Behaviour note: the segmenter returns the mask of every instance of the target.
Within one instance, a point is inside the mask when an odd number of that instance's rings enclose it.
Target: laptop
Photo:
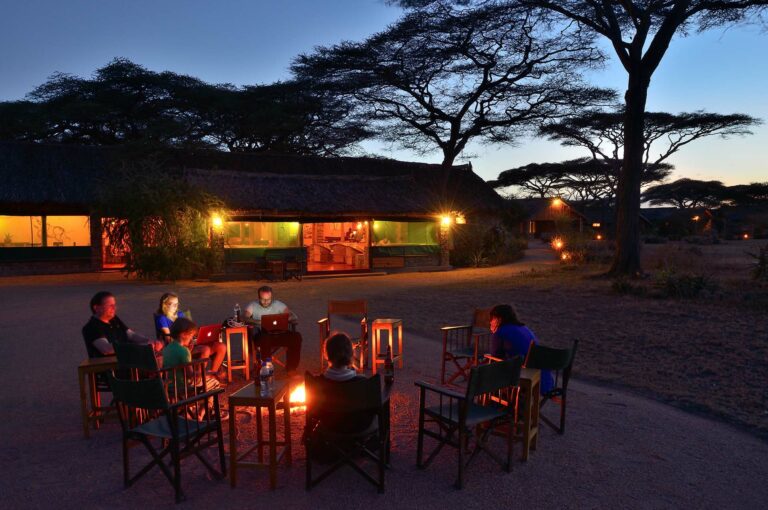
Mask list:
[[[281,333],[289,330],[289,322],[290,314],[288,313],[264,315],[261,318],[261,331],[268,333]]]
[[[221,330],[222,329],[221,325],[206,325],[199,328],[197,336],[196,345],[206,345],[214,343],[219,342]]]

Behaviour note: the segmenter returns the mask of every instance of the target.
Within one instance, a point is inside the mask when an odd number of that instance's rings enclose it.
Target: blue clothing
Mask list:
[[[525,326],[520,326],[512,324],[506,324],[499,327],[496,332],[491,335],[491,355],[504,359],[510,359],[516,356],[521,356],[524,360],[527,355],[531,342],[538,345],[538,342],[531,330]],[[541,379],[540,390],[542,394],[546,394],[554,388],[554,378],[550,370],[541,370]]]
[[[164,315],[155,314],[154,316],[155,326],[157,338],[163,338],[165,334],[162,330],[162,328],[166,328],[170,329],[174,321]],[[185,313],[179,311],[177,314],[177,318],[183,318]]]

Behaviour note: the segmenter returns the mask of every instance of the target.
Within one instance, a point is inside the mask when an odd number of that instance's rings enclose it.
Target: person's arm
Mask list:
[[[298,322],[298,316],[292,311],[289,308],[285,303],[281,302],[280,301],[280,305],[282,305],[282,309],[279,313],[288,313],[289,315],[289,321],[292,322]]]
[[[259,321],[254,317],[254,313],[255,301],[248,304],[243,312],[243,322],[247,324],[258,324]]]
[[[114,355],[114,349],[111,343],[104,337],[95,339],[92,343],[93,347],[99,351],[102,355],[107,356]]]
[[[490,350],[490,354],[495,357],[500,358],[504,358],[505,354],[503,350],[503,341],[498,333],[494,333],[491,335]]]

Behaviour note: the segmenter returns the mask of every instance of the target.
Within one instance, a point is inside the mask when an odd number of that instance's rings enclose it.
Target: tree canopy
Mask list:
[[[351,96],[358,104],[358,115],[375,125],[381,138],[417,152],[425,152],[439,148],[443,154],[443,164],[450,165],[472,139],[511,143],[546,120],[571,114],[579,108],[612,99],[614,92],[584,86],[580,76],[582,70],[600,65],[603,57],[592,43],[592,38],[573,24],[553,24],[540,14],[514,6],[489,4],[477,9],[456,9],[441,3],[410,13],[386,30],[360,43],[347,42],[334,46],[317,48],[313,54],[299,56],[291,68],[300,79],[309,80],[336,93]]]
[[[315,89],[305,82],[294,81],[244,87],[208,84],[196,78],[171,72],[154,72],[125,59],[116,59],[95,71],[92,79],[57,73],[30,93],[25,100],[0,103],[0,139],[11,140],[99,145],[138,144],[163,147],[204,147],[222,150],[255,152],[268,150],[304,154],[337,155],[353,150],[357,142],[370,136],[369,130],[349,117],[350,106],[342,100]]]
[[[720,180],[705,181],[686,178],[682,178],[673,182],[654,186],[648,189],[642,197],[652,205],[673,205],[681,209],[719,206],[726,196],[726,188]]]
[[[645,123],[647,95],[653,74],[658,68],[675,36],[683,36],[721,26],[727,26],[761,17],[765,12],[768,0],[628,0],[619,2],[598,0],[510,0],[502,4],[507,5],[522,5],[546,10],[558,19],[571,21],[583,28],[606,39],[627,74],[627,88],[624,96],[625,104],[623,122],[624,153],[617,194],[617,250],[611,273],[618,275],[641,275],[639,212],[640,207],[645,145]],[[420,8],[436,3],[440,4],[445,0],[394,0],[401,5]],[[453,3],[485,6],[489,0],[453,0]]]

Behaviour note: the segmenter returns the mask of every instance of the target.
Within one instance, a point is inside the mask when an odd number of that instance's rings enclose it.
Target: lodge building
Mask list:
[[[249,272],[253,260],[290,257],[301,261],[308,273],[395,270],[447,266],[450,246],[450,222],[492,214],[502,207],[501,197],[466,164],[448,169],[435,165],[371,158],[335,158],[268,154],[251,154],[175,150],[163,155],[162,164],[172,175],[215,196],[226,205],[223,222],[212,216],[209,227],[222,235],[226,273]],[[116,171],[130,157],[126,151],[116,148],[0,142],[0,275],[81,272],[120,268],[124,263],[124,254],[111,248],[101,225],[109,218],[99,217],[94,206]]]

